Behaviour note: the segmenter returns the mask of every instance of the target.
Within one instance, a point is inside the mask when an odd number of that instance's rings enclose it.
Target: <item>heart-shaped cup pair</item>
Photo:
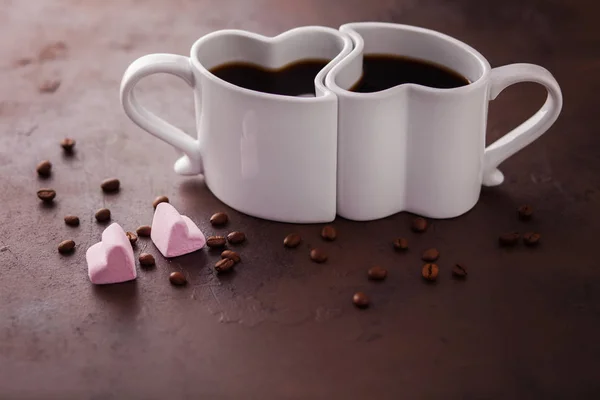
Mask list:
[[[107,284],[118,283],[132,280],[137,278],[134,257],[133,248],[125,232],[119,224],[113,223],[103,231],[101,242],[95,244],[86,251],[86,258],[88,266],[88,275],[93,284]],[[206,240],[204,235],[194,222],[186,216],[182,215],[169,203],[160,203],[157,207],[154,215],[151,232],[151,238],[163,256],[170,258],[179,256],[196,251],[204,247]]]
[[[405,25],[369,22],[343,25],[339,30],[317,26],[296,28],[274,37],[267,37],[240,30],[221,30],[202,37],[192,47],[190,57],[168,54],[152,54],[134,61],[125,72],[121,86],[121,101],[127,115],[143,129],[172,145],[186,154],[175,163],[175,172],[186,175],[203,173],[208,187],[224,203],[246,214],[277,221],[304,223],[329,222],[338,215],[355,220],[379,219],[401,211],[408,211],[435,218],[455,217],[469,210],[478,201],[481,185],[499,185],[504,178],[497,168],[500,163],[539,137],[554,123],[562,107],[562,96],[557,82],[546,69],[532,64],[516,64],[492,69],[486,59],[469,45],[436,31]],[[469,80],[469,85],[448,89],[442,89],[409,83],[373,93],[357,93],[350,90],[363,75],[364,54],[382,54],[416,59],[449,68]],[[306,59],[326,59],[331,61],[314,77],[315,97],[297,97],[261,92],[234,85],[210,72],[214,68],[231,62],[252,63],[272,70]],[[169,73],[181,77],[193,88],[196,106],[197,140],[191,137],[143,108],[136,100],[133,89],[139,80],[154,73]],[[525,80],[542,84],[548,92],[546,103],[528,120],[492,145],[485,147],[488,102],[508,86]]]

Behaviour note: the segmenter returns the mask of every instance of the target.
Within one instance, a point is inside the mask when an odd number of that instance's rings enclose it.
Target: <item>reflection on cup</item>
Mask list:
[[[242,129],[242,136],[240,141],[241,173],[243,177],[248,178],[256,176],[259,171],[259,167],[257,143],[258,121],[255,111],[248,111],[243,118]]]

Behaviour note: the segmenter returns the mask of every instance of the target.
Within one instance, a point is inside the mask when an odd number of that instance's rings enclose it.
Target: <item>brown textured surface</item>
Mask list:
[[[144,1],[56,0],[36,1],[0,0],[0,399],[155,399],[174,398],[237,399],[328,399],[349,398],[466,399],[599,398],[600,270],[595,256],[600,225],[600,142],[596,96],[600,88],[599,5],[595,1],[509,0],[493,2],[474,0],[334,0]],[[321,226],[289,226],[257,220],[231,211],[229,227],[214,229],[208,221],[213,212],[227,209],[210,195],[200,179],[179,177],[172,172],[175,151],[134,126],[121,112],[117,92],[122,72],[134,58],[153,51],[186,54],[193,41],[209,31],[233,26],[272,35],[298,25],[321,24],[335,27],[355,20],[383,20],[420,25],[450,33],[479,49],[496,66],[513,62],[531,62],[545,65],[561,83],[566,103],[557,124],[543,138],[502,165],[507,181],[503,186],[485,191],[475,210],[456,220],[434,222],[424,235],[410,232],[410,216],[403,214],[372,223],[334,222],[339,234],[336,242],[324,243],[319,236]],[[207,234],[223,234],[234,228],[245,232],[249,240],[238,248],[243,260],[232,274],[216,277],[211,269],[221,252],[201,252],[166,262],[146,238],[139,238],[136,255],[145,250],[156,256],[157,267],[140,271],[137,282],[107,287],[91,287],[86,274],[85,249],[99,239],[102,227],[95,222],[93,212],[105,205],[126,231],[151,222],[153,198],[166,194],[178,209],[196,221]],[[158,76],[140,84],[144,103],[188,131],[194,130],[191,92],[176,78]],[[531,114],[544,101],[542,88],[526,84],[507,89],[491,106],[488,140],[495,139]],[[543,243],[537,248],[498,249],[497,234],[515,229],[541,231]],[[422,282],[420,253],[433,245],[440,250],[440,276],[434,285]],[[38,187],[53,186],[58,192],[55,208],[44,208],[35,195]],[[103,195],[99,182],[112,175],[121,178],[122,190],[116,195]],[[535,205],[536,215],[529,223],[518,221],[515,208],[524,202]],[[366,270],[377,263],[390,272],[385,282],[368,282]],[[58,142],[66,135],[77,139],[75,157],[64,158]],[[39,181],[34,166],[45,158],[54,164],[52,178]],[[309,261],[309,247],[322,245],[330,255],[325,265]],[[352,303],[352,294],[364,290],[373,302],[368,310],[357,310]],[[450,279],[454,261],[464,262],[470,272],[466,282]],[[281,241],[293,229],[305,239],[298,249],[285,249]],[[59,242],[72,237],[78,245],[73,256],[60,256],[56,249]],[[399,236],[408,237],[411,249],[405,254],[392,251],[391,241]],[[186,288],[169,285],[168,275],[181,270],[190,280]],[[38,93],[39,84],[57,78],[62,82],[55,93]],[[65,226],[63,216],[78,215],[82,224],[76,228]],[[67,46],[45,47],[60,40]]]

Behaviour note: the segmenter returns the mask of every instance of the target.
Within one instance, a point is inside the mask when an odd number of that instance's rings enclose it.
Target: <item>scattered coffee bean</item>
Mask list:
[[[220,260],[215,264],[215,269],[218,273],[222,273],[227,272],[231,270],[235,264],[235,261],[229,258],[224,258]]]
[[[136,230],[136,232],[139,237],[150,237],[151,233],[151,226],[147,225],[145,225],[138,227]]]
[[[98,222],[103,222],[108,221],[111,217],[111,213],[109,209],[105,208],[101,208],[95,213],[95,217]]]
[[[58,249],[59,253],[64,254],[68,254],[72,252],[74,250],[75,246],[75,242],[72,240],[64,240],[58,245]]]
[[[241,260],[239,254],[234,251],[230,250],[225,250],[221,253],[221,257],[223,258],[227,258],[232,260],[236,263],[239,263]]]
[[[284,246],[288,248],[295,248],[302,242],[301,236],[295,233],[291,233],[284,238]]]
[[[103,181],[102,180],[101,186],[102,190],[107,193],[115,192],[119,190],[120,188],[120,183],[119,179],[115,178],[110,178]]]
[[[246,237],[244,233],[239,231],[235,231],[230,233],[227,235],[227,240],[232,244],[238,244],[243,243],[246,239]]]
[[[332,226],[331,225],[327,225],[322,229],[321,234],[322,238],[329,241],[332,241],[336,239],[337,235],[336,229]]]
[[[213,248],[217,248],[224,247],[226,244],[226,238],[222,236],[210,236],[209,238],[208,236],[206,243],[208,247]]]
[[[467,271],[464,265],[459,263],[458,263],[453,266],[452,272],[452,276],[459,279],[463,279],[467,277]]]
[[[54,199],[56,197],[56,193],[54,189],[44,188],[37,191],[37,195],[39,199],[46,203],[51,203]]]
[[[222,212],[218,212],[218,213],[213,214],[210,219],[211,224],[215,226],[225,225],[228,221],[228,216],[226,213]]]
[[[65,223],[70,226],[79,226],[80,222],[79,218],[77,216],[69,215],[68,215],[64,217],[64,219]]]
[[[129,231],[125,233],[130,242],[133,247],[136,243],[138,239],[135,233]]]
[[[397,250],[403,250],[403,251],[408,249],[408,243],[407,239],[403,238],[396,238],[393,243],[393,247]]]
[[[523,235],[523,242],[528,246],[534,246],[538,244],[541,238],[541,234],[532,232],[528,232]]]
[[[154,266],[155,264],[155,259],[152,254],[146,253],[141,253],[139,256],[139,261],[141,266],[147,267]]]
[[[323,263],[327,261],[328,257],[324,250],[323,250],[319,248],[315,248],[310,251],[310,258],[314,261],[318,263]]]
[[[517,244],[520,236],[518,232],[509,232],[503,234],[499,236],[499,241],[500,245],[505,246],[513,246]]]
[[[529,205],[523,205],[518,208],[518,215],[521,220],[530,220],[533,214],[533,208]]]
[[[170,283],[177,286],[182,286],[186,284],[187,280],[185,276],[180,272],[172,272],[169,277]]]
[[[422,255],[422,260],[427,262],[431,262],[436,261],[439,257],[440,254],[438,250],[434,248],[430,248],[430,249],[425,250]]]
[[[379,266],[375,266],[370,268],[367,272],[368,278],[371,280],[384,280],[387,276],[387,270]]]
[[[169,203],[169,198],[166,196],[158,196],[152,203],[155,210],[158,205],[159,204],[164,202]]]
[[[57,79],[52,79],[54,80],[46,80],[41,83],[38,87],[39,92],[44,93],[53,93],[60,87],[61,83],[61,81]]]
[[[427,229],[428,225],[427,220],[421,217],[415,217],[412,222],[411,227],[414,232],[425,232]]]
[[[63,149],[66,153],[72,153],[73,150],[76,142],[74,139],[69,138],[65,138],[61,140],[60,144]]]
[[[436,264],[430,263],[428,263],[423,266],[422,270],[422,274],[423,278],[429,281],[435,281],[437,278],[439,272],[439,268]]]
[[[44,160],[37,165],[36,170],[39,176],[44,178],[49,177],[51,173],[52,165],[50,161],[46,160]]]
[[[369,306],[370,302],[368,296],[364,293],[362,292],[358,292],[353,295],[353,302],[356,307],[361,308],[366,308]]]

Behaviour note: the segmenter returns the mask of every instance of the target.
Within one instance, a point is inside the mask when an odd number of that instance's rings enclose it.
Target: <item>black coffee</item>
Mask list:
[[[316,76],[329,62],[329,60],[319,59],[306,59],[301,61],[289,64],[279,69],[269,69],[255,64],[240,62],[226,63],[210,69],[211,73],[224,80],[237,86],[256,91],[280,95],[297,96],[305,95],[308,96],[315,96],[315,89],[314,80]]]
[[[426,61],[412,58],[392,55],[373,54],[364,56],[363,65],[363,74],[361,78],[350,90],[355,92],[366,93],[384,90],[401,84],[412,83],[435,88],[455,88],[469,84],[469,80],[456,72],[444,66]]]

